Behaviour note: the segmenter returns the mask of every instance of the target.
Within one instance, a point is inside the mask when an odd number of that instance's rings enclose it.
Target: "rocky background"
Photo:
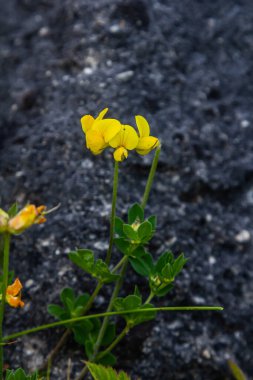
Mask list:
[[[67,252],[76,247],[89,247],[103,258],[107,246],[113,166],[110,151],[94,158],[85,148],[79,118],[86,113],[96,114],[107,105],[110,109],[110,115],[131,124],[135,114],[143,114],[150,122],[153,133],[162,139],[163,148],[155,184],[150,198],[148,213],[158,213],[158,231],[150,247],[154,256],[168,248],[177,254],[183,250],[190,259],[186,268],[178,279],[174,291],[166,298],[156,303],[162,305],[188,305],[219,304],[225,307],[224,312],[159,314],[156,321],[136,328],[117,349],[118,366],[133,376],[148,380],[212,380],[231,379],[226,362],[228,358],[234,358],[250,377],[253,373],[252,349],[253,343],[252,311],[253,307],[253,259],[251,242],[253,231],[253,123],[252,112],[253,78],[252,72],[253,52],[253,0],[180,1],[158,0],[10,0],[1,2],[0,21],[0,85],[0,205],[5,209],[15,200],[24,205],[27,201],[54,206],[60,202],[62,207],[48,218],[48,222],[12,240],[11,266],[24,284],[25,309],[20,310],[8,309],[6,320],[6,333],[53,321],[46,311],[48,303],[58,302],[60,289],[71,285],[78,291],[92,291],[95,284],[68,261]],[[52,330],[26,337],[6,349],[5,361],[12,369],[20,365],[28,370],[40,365],[44,357],[60,336],[62,330]],[[121,166],[118,214],[124,216],[129,205],[140,200],[153,154],[143,158],[132,153]],[[83,351],[71,340],[55,361],[51,380],[66,379],[67,357],[72,359],[74,376],[82,366]],[[132,272],[125,288],[124,293],[133,291],[133,281],[137,281],[143,293],[147,292],[145,282]],[[110,289],[107,285],[98,299],[96,309],[104,308]],[[114,252],[115,261],[120,257]]]

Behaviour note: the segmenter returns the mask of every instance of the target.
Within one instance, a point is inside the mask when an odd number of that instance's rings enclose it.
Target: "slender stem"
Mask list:
[[[117,198],[118,182],[118,177],[119,165],[117,161],[115,161],[114,170],[113,188],[112,203],[111,213],[110,222],[110,234],[109,247],[106,256],[105,262],[108,264],[110,263],[112,251],[114,235],[115,223],[116,203]]]
[[[124,262],[128,260],[127,256],[123,256],[121,260],[112,268],[111,272],[114,273],[124,264]]]
[[[45,361],[42,365],[40,369],[41,371],[47,368],[49,361],[52,363],[53,360],[57,354],[66,342],[71,334],[71,330],[69,327],[63,334],[60,339],[57,343],[55,347],[51,350],[47,357]],[[103,285],[103,283],[99,281],[95,289],[91,295],[89,300],[87,304],[85,306],[82,313],[84,315],[89,311],[95,299]]]
[[[51,365],[52,363],[50,359],[48,362],[47,369],[46,380],[50,380]]]
[[[120,334],[117,337],[106,349],[102,351],[96,356],[95,361],[99,360],[100,359],[106,355],[106,354],[111,352],[116,345],[126,336],[130,329],[130,326],[127,324]]]
[[[149,295],[144,304],[147,304],[154,298],[155,294],[151,291]]]
[[[120,277],[117,281],[114,289],[108,306],[106,312],[111,312],[115,298],[117,297],[121,288],[126,270],[128,262],[126,260],[123,265],[120,273]],[[106,331],[109,321],[109,316],[105,316],[104,321],[103,319],[102,325],[99,332],[97,340],[94,346],[94,349],[92,357],[91,356],[90,361],[94,361],[101,345],[102,340]],[[82,380],[85,376],[87,372],[86,365],[75,380]]]
[[[175,312],[180,311],[178,312],[187,311],[221,311],[225,309],[220,306],[183,306],[181,307],[163,307],[153,308],[139,309],[135,309],[124,311],[107,312],[89,315],[85,316],[56,322],[42,325],[6,336],[2,338],[4,342],[15,339],[19,337],[40,331],[50,328],[53,328],[66,325],[66,324],[70,324],[83,321],[87,319],[91,319],[110,316],[125,315],[125,314],[149,312],[159,312],[166,311]]]
[[[115,300],[118,295],[122,285],[128,262],[126,260],[123,265],[120,273],[120,277],[117,281],[108,306],[106,312],[111,312]],[[93,359],[97,354],[99,349],[106,330],[109,321],[109,317],[106,316],[103,321],[97,340],[94,346]]]
[[[3,378],[3,344],[2,346],[3,338],[3,325],[4,315],[6,296],[6,292],[8,284],[9,262],[10,240],[10,234],[5,232],[4,237],[4,250],[3,269],[3,273],[2,294],[2,298],[0,308],[0,344],[1,342],[0,349],[0,379],[2,380]]]
[[[160,146],[156,148],[156,149],[151,168],[149,174],[145,189],[143,197],[141,204],[144,209],[146,205],[149,197],[149,195],[152,185],[156,171],[158,163],[160,153],[161,149],[161,146]]]

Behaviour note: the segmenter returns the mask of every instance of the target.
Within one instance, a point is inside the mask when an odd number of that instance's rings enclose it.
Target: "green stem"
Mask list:
[[[96,356],[95,361],[99,360],[107,354],[111,352],[116,345],[126,336],[130,329],[130,326],[127,324],[120,334],[117,337],[104,351],[102,351]]]
[[[168,311],[172,312],[177,311],[181,312],[184,311],[221,311],[225,308],[218,306],[183,306],[181,307],[167,307],[149,308],[141,310],[142,309],[135,309],[124,311],[107,312],[89,315],[85,316],[61,321],[42,325],[37,327],[25,330],[3,337],[4,342],[15,339],[22,336],[41,331],[49,328],[53,328],[66,325],[66,324],[70,324],[83,321],[87,319],[91,319],[105,317],[121,315],[129,314],[133,313],[154,312]]]
[[[124,264],[124,262],[128,260],[128,257],[127,256],[123,256],[121,260],[112,268],[111,272],[114,273]]]
[[[113,188],[112,203],[111,213],[110,222],[110,234],[109,247],[106,256],[105,262],[108,264],[110,263],[112,251],[114,236],[115,223],[116,203],[117,198],[118,182],[118,177],[119,165],[117,161],[115,161],[114,170]]]
[[[154,298],[155,294],[151,291],[149,295],[144,304],[147,304]]]
[[[159,157],[161,150],[161,146],[160,146],[156,148],[155,154],[149,174],[145,189],[143,197],[141,204],[142,207],[145,208],[147,203],[152,185],[156,171],[158,163]]]
[[[111,312],[115,300],[118,295],[122,285],[127,266],[128,262],[126,260],[123,265],[120,273],[120,277],[117,281],[108,306],[106,312]],[[109,318],[110,317],[106,316],[103,321],[97,340],[94,346],[93,358],[97,355],[99,349],[107,327],[108,326]]]
[[[8,284],[9,262],[10,240],[10,234],[5,232],[4,237],[4,248],[3,269],[3,273],[2,294],[2,298],[0,308],[0,344],[1,342],[0,349],[0,379],[2,380],[3,378],[3,373],[4,369],[3,362],[3,344],[2,346],[3,340],[3,325],[5,306],[6,296],[6,292]]]

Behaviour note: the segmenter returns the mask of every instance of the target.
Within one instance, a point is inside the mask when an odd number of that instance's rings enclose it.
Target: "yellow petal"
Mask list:
[[[13,296],[17,296],[20,292],[23,286],[22,285],[19,279],[17,278],[16,278],[13,284],[8,286],[6,292],[6,294]]]
[[[159,139],[155,137],[151,136],[147,136],[149,137],[144,137],[139,139],[139,142],[136,148],[137,153],[141,155],[145,155],[149,153],[152,149],[156,148],[159,144]]]
[[[127,158],[128,157],[128,153],[126,149],[124,147],[120,147],[114,151],[114,158],[115,160],[120,162]]]
[[[112,139],[119,133],[121,129],[121,125],[119,121],[115,119],[107,119],[103,120],[95,121],[94,125],[93,125],[92,129],[101,133],[103,137],[105,142],[107,143]]]
[[[106,146],[107,146],[101,133],[97,131],[91,130],[89,130],[86,135],[86,140],[87,148],[91,150],[93,152],[91,153],[97,154],[101,153]]]
[[[87,133],[88,130],[90,130],[93,124],[95,119],[94,118],[94,117],[90,115],[86,115],[82,117],[81,120],[82,129],[84,133]]]
[[[146,137],[150,135],[150,129],[149,125],[147,121],[143,116],[137,115],[135,118],[137,127],[139,132],[140,137]]]
[[[102,120],[107,112],[108,112],[108,108],[106,108],[101,111],[96,119],[97,120]]]
[[[24,302],[22,301],[20,296],[15,297],[10,295],[7,295],[6,297],[6,301],[7,301],[9,305],[15,308],[19,307],[23,307],[24,306]]]
[[[5,231],[6,231],[8,224],[9,216],[4,210],[0,209],[0,233],[1,233]]]
[[[33,205],[28,205],[22,209],[17,215],[10,219],[9,223],[8,224],[8,229],[10,233],[15,234],[19,234],[23,232],[26,229],[33,225],[35,221],[38,214],[37,208]]]
[[[109,141],[109,145],[114,148],[120,147],[124,147],[128,150],[130,150],[135,149],[139,141],[138,136],[134,128],[128,125],[122,125],[119,133],[113,139]]]

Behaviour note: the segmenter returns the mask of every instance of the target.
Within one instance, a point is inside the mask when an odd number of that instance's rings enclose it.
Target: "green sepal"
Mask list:
[[[18,206],[17,202],[16,202],[12,204],[8,210],[7,213],[11,219],[13,217],[18,213]]]
[[[144,221],[144,210],[142,206],[140,204],[136,203],[132,206],[131,206],[128,212],[128,222],[129,224],[133,224],[137,222],[140,223]]]

